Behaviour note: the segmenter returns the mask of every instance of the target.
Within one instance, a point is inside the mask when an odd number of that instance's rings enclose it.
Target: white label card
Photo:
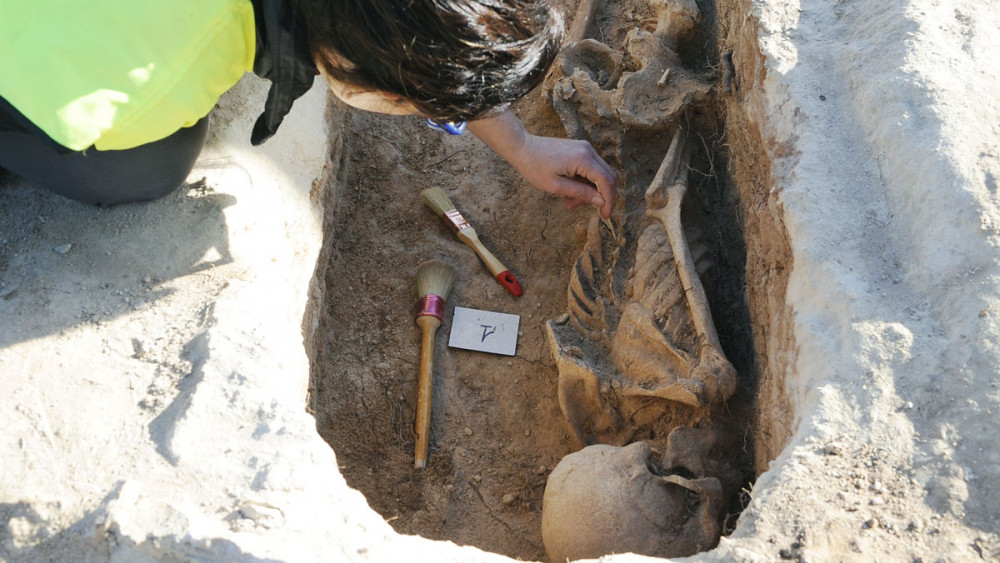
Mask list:
[[[454,310],[449,343],[449,347],[479,351],[502,355],[515,356],[516,348],[520,317],[516,315],[466,308],[456,306]]]

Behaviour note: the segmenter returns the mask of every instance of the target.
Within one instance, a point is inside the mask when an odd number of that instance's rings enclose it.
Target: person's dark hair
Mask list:
[[[347,85],[398,95],[409,101],[423,114],[433,119],[453,121],[466,121],[485,116],[519,99],[540,83],[556,55],[563,35],[562,17],[550,10],[546,0],[293,0],[307,32],[311,49],[330,76]]]

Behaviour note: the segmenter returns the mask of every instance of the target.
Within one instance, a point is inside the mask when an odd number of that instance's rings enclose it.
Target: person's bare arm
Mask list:
[[[598,207],[603,218],[609,218],[614,207],[616,175],[587,141],[535,136],[528,133],[519,119],[509,110],[501,114],[469,123],[468,129],[513,166],[530,183],[543,191],[564,197],[570,210],[582,204],[590,204]]]

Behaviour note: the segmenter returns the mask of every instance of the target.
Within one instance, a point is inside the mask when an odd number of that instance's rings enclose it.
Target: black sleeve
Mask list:
[[[257,32],[257,46],[253,73],[272,82],[267,98],[264,111],[255,122],[251,137],[251,145],[260,145],[274,134],[291,108],[294,101],[311,88],[318,71],[312,59],[308,46],[305,29],[291,7],[291,3],[281,0],[253,0]]]

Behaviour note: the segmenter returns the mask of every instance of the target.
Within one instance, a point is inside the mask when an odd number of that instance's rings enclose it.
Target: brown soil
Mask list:
[[[329,116],[339,130],[339,165],[327,209],[326,238],[320,266],[324,307],[319,313],[310,400],[320,434],[334,447],[342,474],[398,532],[467,544],[522,559],[545,559],[540,530],[542,497],[547,477],[562,457],[576,449],[556,398],[557,371],[546,340],[544,322],[566,312],[566,286],[592,209],[566,210],[558,200],[529,186],[513,169],[472,136],[455,137],[429,130],[420,119],[379,116],[336,106]],[[768,406],[756,405],[759,381],[773,382],[778,367],[767,364],[771,311],[781,310],[787,247],[778,214],[767,206],[767,168],[756,131],[747,131],[736,94],[721,93],[720,48],[708,39],[684,55],[690,66],[701,66],[716,83],[710,100],[688,112],[688,124],[699,136],[685,220],[700,225],[715,266],[703,280],[724,349],[740,375],[740,390],[721,412],[684,422],[723,425],[744,435],[745,458],[733,461],[747,473],[747,488],[787,438],[787,427],[773,423],[782,402],[768,391]],[[430,459],[426,470],[413,469],[413,426],[420,339],[413,317],[416,303],[415,271],[420,263],[431,258],[450,262],[459,272],[437,340]],[[516,358],[448,348],[451,313],[454,305],[521,315],[521,327]],[[494,280],[475,254],[421,203],[420,191],[430,187],[443,187],[486,244],[516,275],[526,290],[521,298],[512,297]],[[665,153],[670,133],[665,130],[660,138],[634,139],[634,162],[614,164],[624,177],[620,205],[641,196]],[[608,44],[622,40],[624,32],[652,15],[645,2],[611,3],[597,20]],[[563,137],[563,128],[541,90],[514,108],[532,133]],[[701,2],[703,37],[725,36],[712,6]],[[736,513],[726,523],[731,530]]]

